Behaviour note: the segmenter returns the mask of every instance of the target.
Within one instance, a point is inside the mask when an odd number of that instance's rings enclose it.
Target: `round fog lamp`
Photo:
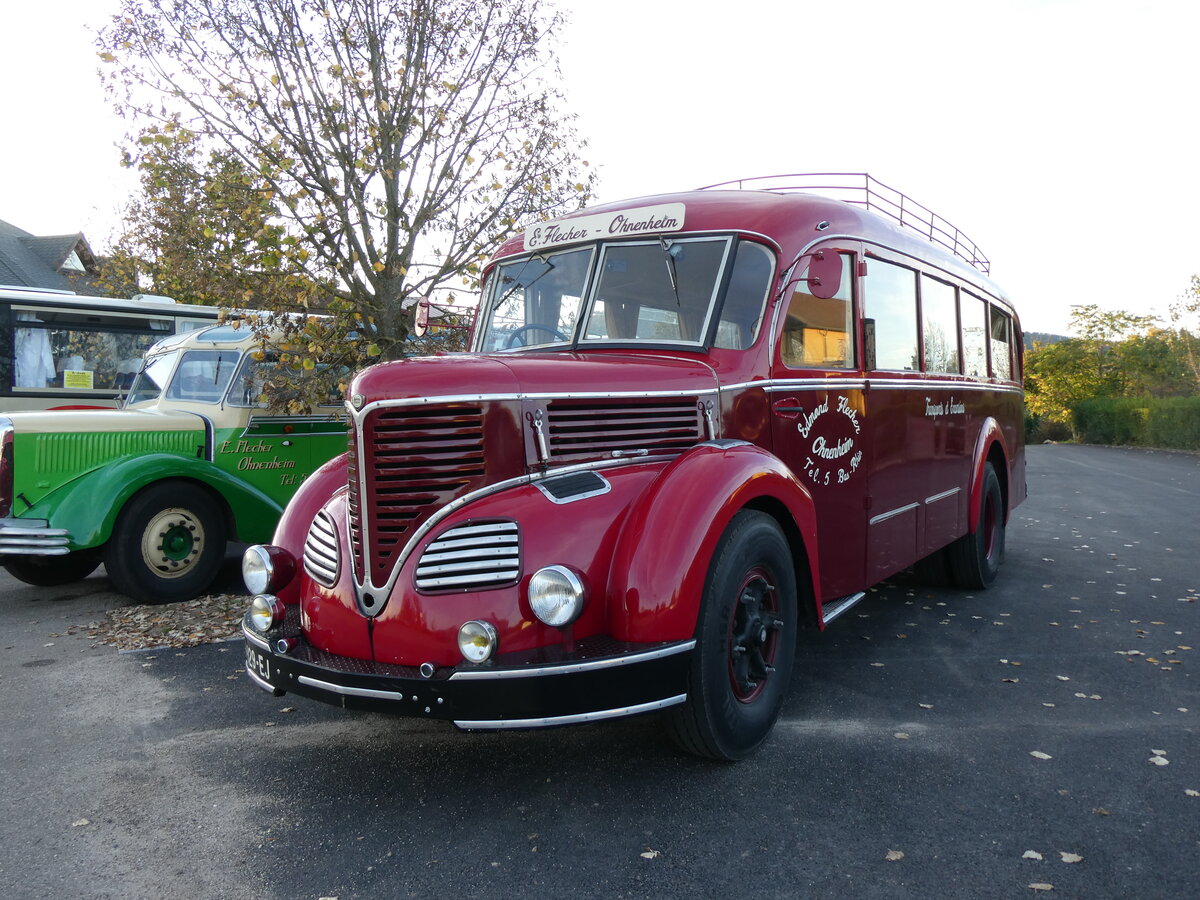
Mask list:
[[[482,662],[490,658],[496,648],[498,640],[496,629],[488,622],[480,620],[470,620],[461,626],[458,635],[458,643],[461,654],[466,660],[476,663]]]
[[[249,618],[251,626],[258,632],[264,634],[283,621],[284,617],[284,610],[283,605],[276,596],[260,594],[253,598],[249,611]]]
[[[582,611],[584,600],[584,587],[579,577],[569,569],[557,565],[541,569],[532,576],[528,586],[528,599],[534,615],[545,624],[555,627],[563,627],[574,621]]]

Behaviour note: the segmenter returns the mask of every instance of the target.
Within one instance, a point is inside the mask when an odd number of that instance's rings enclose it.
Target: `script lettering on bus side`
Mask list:
[[[945,401],[934,403],[932,399],[928,395],[925,399],[925,417],[935,417],[947,415],[960,415],[966,413],[965,403],[955,400],[952,395]]]
[[[239,439],[235,441],[223,440],[218,450],[219,454],[240,456],[235,465],[235,469],[240,472],[270,470],[291,470],[297,467],[296,460],[281,459],[273,451],[274,445],[260,439],[256,440]],[[298,484],[306,475],[297,478],[297,474],[286,472],[280,473],[280,484],[285,486]]]
[[[813,484],[820,486],[846,483],[862,463],[863,451],[856,448],[856,436],[862,432],[857,410],[845,396],[838,396],[832,408],[829,397],[806,413],[797,425],[798,432],[805,439],[812,437],[810,452],[802,464],[805,474]]]

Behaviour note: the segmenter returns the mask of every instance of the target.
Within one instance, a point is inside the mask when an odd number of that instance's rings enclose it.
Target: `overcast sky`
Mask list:
[[[658,0],[578,0],[559,4],[573,19],[558,48],[564,87],[601,178],[598,200],[607,201],[758,175],[801,172],[867,172],[945,217],[977,242],[992,264],[992,276],[1016,302],[1026,331],[1065,331],[1071,303],[1162,314],[1200,270],[1200,173],[1197,168],[1200,4],[1189,2],[1082,0],[859,0],[853,3],[763,2],[752,0],[720,5]],[[103,251],[132,178],[118,167],[116,144],[126,127],[101,95],[91,32],[118,5],[112,0],[46,0],[7,6],[0,41],[0,122],[0,218],[37,235],[83,231],[95,250]]]

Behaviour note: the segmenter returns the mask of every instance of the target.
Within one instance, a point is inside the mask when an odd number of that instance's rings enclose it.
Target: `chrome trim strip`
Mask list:
[[[603,671],[623,666],[651,661],[691,650],[695,647],[696,639],[691,639],[659,649],[621,656],[570,664],[541,666],[526,669],[478,670],[459,671],[451,675],[449,680],[497,680],[573,674],[582,672]]]
[[[865,592],[858,592],[838,599],[833,602],[826,614],[826,608],[822,605],[822,619],[825,625],[834,620],[854,606],[867,596]]]
[[[687,701],[686,693],[672,697],[628,707],[554,717],[502,720],[454,720],[454,726],[466,730],[498,730],[548,727],[586,723],[650,712],[681,704]]]
[[[420,542],[445,519],[468,504],[508,489],[537,483],[538,481],[574,472],[669,461],[676,458],[676,454],[629,459],[593,461],[555,469],[547,473],[528,474],[486,486],[460,497],[438,510],[411,536],[397,557],[387,581],[382,585],[360,580],[360,573],[352,569],[357,598],[361,604],[362,594],[368,591],[390,597],[400,573]],[[348,527],[344,537],[349,547]]]
[[[26,519],[18,517],[6,517],[0,520],[0,534],[9,534],[23,536],[68,536],[67,529],[50,528],[48,519]]]
[[[863,390],[867,388],[868,380],[861,378],[815,378],[811,379],[774,379],[756,383],[768,393],[774,393],[795,390],[830,389],[843,390]]]
[[[924,502],[928,505],[941,500],[954,496],[960,492],[959,486],[954,488],[950,489],[926,498]]]
[[[879,515],[874,517],[869,520],[869,525],[874,525],[889,519],[919,508],[920,504],[914,502]]]
[[[480,590],[492,589],[516,583],[521,570],[519,565],[514,564],[511,568],[495,570],[491,578],[483,579],[480,572],[446,577],[427,577],[421,573],[413,578],[418,591],[425,592],[460,586],[470,586]],[[459,567],[459,571],[464,571],[465,567]]]
[[[835,389],[845,390],[862,389],[927,389],[958,391],[987,391],[1023,394],[1023,389],[1010,383],[1001,385],[974,381],[950,381],[921,378],[831,378],[816,377],[805,379],[770,379],[734,385],[724,386],[723,390],[758,387],[770,393],[792,390]]]
[[[265,639],[246,628],[242,627],[242,633],[244,638],[269,653],[273,653],[272,652],[269,642]]]
[[[268,682],[263,679],[253,671],[247,664],[244,668],[246,673],[257,686],[270,693],[275,694],[276,688]]]
[[[389,700],[403,700],[407,696],[402,692],[387,691],[339,685],[301,675],[296,681],[307,686],[329,691],[340,695]]]
[[[347,403],[357,429],[366,415],[375,410],[411,406],[422,406],[461,403],[522,402],[544,400],[573,399],[635,399],[665,397],[719,396],[720,386],[715,384],[710,387],[682,390],[658,390],[615,392],[570,392],[452,395],[378,400],[364,406],[362,410],[356,411]]]

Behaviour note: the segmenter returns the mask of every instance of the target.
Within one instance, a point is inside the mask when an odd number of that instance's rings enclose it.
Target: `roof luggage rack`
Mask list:
[[[866,173],[797,173],[754,177],[705,186],[698,190],[732,189],[743,190],[760,190],[783,193],[809,192],[825,196],[880,213],[907,229],[912,230],[931,242],[950,250],[953,254],[986,274],[990,274],[990,262],[975,243],[949,222],[899,191],[878,181]]]

